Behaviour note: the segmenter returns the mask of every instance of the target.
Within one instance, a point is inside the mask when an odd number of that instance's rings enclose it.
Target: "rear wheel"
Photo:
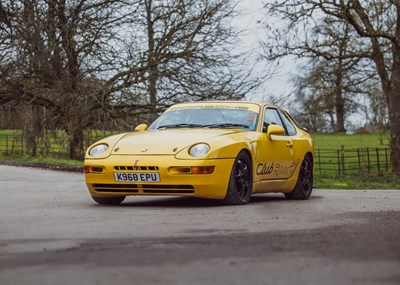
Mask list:
[[[236,158],[231,171],[230,179],[226,196],[223,201],[225,204],[234,205],[238,205],[247,204],[250,200],[251,195],[252,191],[252,169],[251,160],[249,156],[246,151],[241,151]]]
[[[313,169],[311,159],[309,156],[306,156],[303,161],[300,170],[298,178],[296,185],[294,189],[291,193],[286,193],[285,196],[290,199],[304,200],[309,198],[311,194],[313,185]]]
[[[125,196],[113,197],[109,198],[99,197],[92,196],[93,200],[100,204],[109,205],[119,205],[125,198]]]

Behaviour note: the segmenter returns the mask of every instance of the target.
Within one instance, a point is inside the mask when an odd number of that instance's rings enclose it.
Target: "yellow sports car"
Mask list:
[[[227,101],[229,102],[195,102],[176,104],[169,108],[148,127],[144,124],[137,126],[134,132],[119,134],[101,140],[90,146],[87,151],[84,164],[84,170],[87,186],[91,195],[96,202],[102,204],[119,204],[129,195],[157,195],[186,196],[219,199],[228,204],[247,204],[250,200],[251,194],[269,192],[281,192],[291,199],[308,199],[312,191],[313,181],[314,152],[312,139],[309,134],[298,126],[285,110],[271,104]]]

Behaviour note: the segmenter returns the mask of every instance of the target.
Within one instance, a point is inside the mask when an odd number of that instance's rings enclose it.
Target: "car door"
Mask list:
[[[294,158],[293,141],[290,135],[289,135],[277,108],[265,108],[264,115],[264,119],[263,132],[265,135],[262,135],[258,146],[259,150],[259,155],[257,156],[257,160],[255,164],[256,169],[255,170],[256,180],[262,183],[274,180],[285,180],[292,176],[296,166]],[[278,125],[285,129],[285,134],[279,135],[273,135],[269,139],[266,133],[270,125]]]
[[[300,148],[301,149],[300,145],[302,144],[301,140],[297,135],[297,130],[292,121],[291,120],[290,116],[284,111],[280,109],[277,109],[277,110],[284,125],[286,131],[286,135],[291,138],[292,148],[292,152],[293,158],[292,156],[293,161],[297,164],[297,163],[300,158],[299,156],[303,157],[299,152]]]

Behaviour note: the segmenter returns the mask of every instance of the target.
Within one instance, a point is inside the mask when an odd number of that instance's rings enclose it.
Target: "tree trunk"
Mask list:
[[[83,141],[84,138],[82,129],[80,128],[76,128],[69,130],[69,158],[72,159],[78,160],[82,160],[84,156],[83,154],[83,150],[84,146]]]
[[[339,55],[338,64],[335,76],[335,105],[337,121],[336,122],[336,132],[345,132],[346,130],[344,125],[345,117],[345,101],[343,97],[343,83],[344,65],[343,61],[341,57],[345,55],[347,46],[347,41],[345,36],[344,39],[339,42]]]
[[[392,50],[393,58],[392,70],[391,74],[390,87],[386,94],[388,102],[389,117],[391,137],[391,154],[393,171],[395,174],[400,176],[400,110],[399,108],[400,104],[400,49],[399,45],[400,41],[400,4],[397,4],[397,21],[395,35],[395,42],[393,42]]]
[[[69,136],[69,158],[79,160],[83,159],[83,132],[82,123],[80,120],[81,108],[81,100],[78,100],[83,96],[80,90],[80,75],[77,43],[75,38],[77,35],[77,29],[76,25],[72,19],[68,19],[66,0],[62,0],[58,2],[58,19],[60,23],[61,37],[62,38],[61,42],[67,60],[66,63],[67,74],[64,79],[65,80],[64,93],[64,107],[66,118],[63,119],[68,121],[64,122],[67,127],[67,132]]]
[[[390,89],[387,95],[388,103],[389,117],[391,137],[391,152],[393,172],[398,175],[400,175],[400,116],[400,87],[400,48],[393,44],[393,62],[391,78],[391,82]]]
[[[148,59],[149,71],[148,86],[148,90],[150,98],[150,121],[156,120],[157,116],[157,89],[158,71],[157,62],[155,56],[155,46],[154,29],[154,25],[152,17],[152,0],[146,0],[146,12],[147,16],[146,18],[147,22],[148,44]]]
[[[400,112],[399,108],[400,104],[400,88],[393,88],[391,93],[389,96],[390,103],[389,104],[389,118],[390,122],[391,142],[391,151],[392,163],[393,171],[395,174],[400,176],[400,123],[399,125],[400,119]],[[392,82],[397,82],[397,84],[400,84],[400,76],[395,76],[399,78]]]
[[[25,143],[27,154],[33,157],[37,156],[37,139],[39,136],[41,132],[41,126],[39,116],[39,111],[37,107],[35,106],[26,106],[24,114],[25,114],[23,130]]]
[[[335,90],[335,103],[336,119],[337,117],[335,131],[338,132],[345,132],[346,130],[344,125],[345,117],[345,107],[342,89],[342,72],[343,71],[339,70],[336,75]]]

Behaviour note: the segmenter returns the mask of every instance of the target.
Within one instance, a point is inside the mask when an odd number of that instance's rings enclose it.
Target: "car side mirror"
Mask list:
[[[143,131],[147,130],[148,127],[147,124],[139,124],[135,129],[135,131]]]
[[[267,131],[266,135],[269,140],[272,140],[272,135],[284,135],[285,133],[285,129],[283,127],[276,125],[269,125],[267,129]]]

